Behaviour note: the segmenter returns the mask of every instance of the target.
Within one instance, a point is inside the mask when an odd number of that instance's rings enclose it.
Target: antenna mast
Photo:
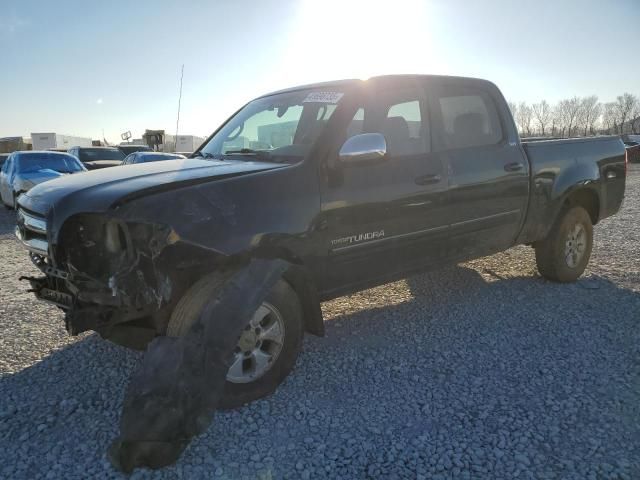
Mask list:
[[[176,133],[174,142],[174,152],[177,147],[177,140],[179,128],[180,110],[181,106],[182,88],[183,84],[184,64],[182,64],[181,70],[180,85],[179,96],[178,107],[176,125]]]

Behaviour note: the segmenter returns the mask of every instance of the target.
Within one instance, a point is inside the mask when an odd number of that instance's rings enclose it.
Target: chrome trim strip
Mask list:
[[[509,211],[478,218],[455,223],[450,225],[447,225],[401,234],[391,236],[363,242],[348,245],[332,249],[330,252],[332,253],[345,251],[359,247],[377,244],[382,242],[404,238],[408,238],[428,233],[435,233],[461,226],[511,215],[522,212],[519,209]]]
[[[503,212],[482,217],[463,221],[451,224],[452,229],[454,227],[462,226],[493,219],[511,215],[518,213],[520,213],[521,209],[511,210],[512,211]]]
[[[331,252],[340,252],[344,251],[358,247],[371,245],[381,243],[386,241],[399,239],[404,238],[408,238],[421,235],[427,233],[434,233],[446,230],[450,227],[447,225],[443,226],[435,227],[407,233],[395,235],[391,236],[363,242],[348,245],[332,249]]]
[[[19,209],[18,212],[18,217],[22,218],[25,228],[38,233],[46,235],[46,230],[47,226],[45,220],[32,216]]]
[[[15,234],[19,241],[29,250],[42,255],[47,256],[48,254],[48,242],[37,238],[26,240],[24,238],[18,227],[15,227]]]

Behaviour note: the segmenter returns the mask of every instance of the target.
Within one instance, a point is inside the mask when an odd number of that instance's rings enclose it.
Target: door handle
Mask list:
[[[504,166],[504,170],[508,172],[514,172],[522,170],[525,166],[521,163],[517,162],[513,162],[505,165]]]
[[[438,183],[441,181],[441,175],[437,174],[430,174],[418,177],[415,179],[415,183],[419,185],[428,185]]]

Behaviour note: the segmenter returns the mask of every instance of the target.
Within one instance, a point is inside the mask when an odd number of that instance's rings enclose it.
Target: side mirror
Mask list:
[[[366,133],[353,136],[347,139],[342,146],[339,152],[339,162],[347,164],[357,164],[361,162],[367,162],[383,160],[386,154],[386,141],[384,136],[379,133]]]

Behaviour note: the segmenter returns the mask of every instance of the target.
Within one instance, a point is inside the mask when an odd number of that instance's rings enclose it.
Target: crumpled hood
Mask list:
[[[193,184],[202,183],[224,178],[284,167],[280,164],[232,160],[226,161],[216,161],[200,159],[185,159],[165,162],[152,162],[90,171],[72,175],[66,175],[36,186],[19,198],[19,205],[50,220],[55,216],[58,227],[66,218],[78,213],[103,212],[131,198],[136,198],[156,192],[174,189]]]

